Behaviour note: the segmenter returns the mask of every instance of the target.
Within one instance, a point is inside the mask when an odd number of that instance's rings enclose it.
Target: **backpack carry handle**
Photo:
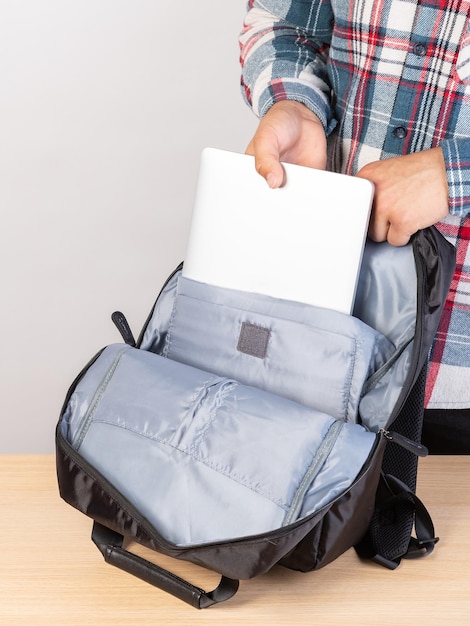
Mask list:
[[[122,547],[124,538],[121,534],[113,531],[95,521],[93,526],[92,539],[102,554],[106,562],[117,567],[170,594],[198,609],[202,609],[229,599],[238,591],[239,581],[222,576],[219,584],[213,591],[207,592],[157,565],[141,557],[126,550]]]

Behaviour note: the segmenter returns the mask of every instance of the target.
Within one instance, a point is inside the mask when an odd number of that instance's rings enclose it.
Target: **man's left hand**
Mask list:
[[[432,225],[446,217],[449,213],[448,190],[445,164],[441,148],[435,148],[424,151],[374,162],[364,166],[356,175],[371,181],[375,184],[374,204],[369,229],[369,236],[375,241],[387,241],[391,244],[397,246],[405,245],[413,234],[420,229]]]

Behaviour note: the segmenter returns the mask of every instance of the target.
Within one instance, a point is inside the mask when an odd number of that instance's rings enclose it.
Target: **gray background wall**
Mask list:
[[[245,10],[245,0],[206,0],[175,2],[145,0],[0,0],[0,377],[1,453],[52,453],[54,448],[54,429],[67,388],[82,366],[100,347],[120,339],[109,318],[114,309],[123,309],[137,334],[163,281],[184,255],[200,152],[206,145],[243,152],[257,121],[243,102],[239,91],[238,36]]]

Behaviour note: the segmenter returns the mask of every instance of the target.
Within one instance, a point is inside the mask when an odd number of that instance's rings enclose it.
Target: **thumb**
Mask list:
[[[274,189],[283,186],[285,173],[280,162],[274,158],[269,159],[265,157],[261,160],[257,161],[255,156],[255,165],[257,170],[265,179],[270,188]]]
[[[284,182],[284,170],[280,162],[279,155],[271,146],[271,149],[259,142],[255,143],[253,139],[246,149],[246,153],[255,157],[255,166],[256,170],[266,181],[270,188],[279,188]]]

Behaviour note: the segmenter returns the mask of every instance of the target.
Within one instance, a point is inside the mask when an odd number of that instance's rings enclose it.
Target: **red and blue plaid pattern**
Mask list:
[[[427,408],[470,408],[470,41],[469,0],[250,0],[243,30],[240,36],[243,94],[257,115],[262,116],[274,102],[284,99],[294,99],[302,102],[314,111],[323,122],[329,140],[329,169],[353,174],[368,162],[442,146],[447,168],[451,216],[437,227],[457,246],[458,264],[439,331],[431,355],[427,389]]]

